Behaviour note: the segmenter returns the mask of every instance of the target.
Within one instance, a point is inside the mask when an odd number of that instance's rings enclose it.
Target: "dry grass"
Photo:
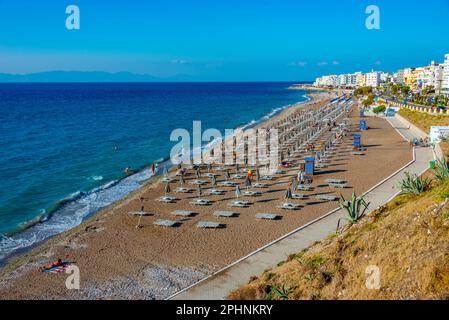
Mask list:
[[[229,299],[445,299],[449,299],[449,204],[445,201],[449,196],[449,181],[441,185],[436,185],[430,190],[420,196],[400,195],[390,202],[341,234],[330,236],[321,243],[313,246],[306,251],[290,256],[288,260],[279,264],[276,268],[267,271],[259,277],[253,277],[249,283],[229,295]],[[380,267],[380,289],[367,289],[365,283],[367,279],[366,268],[371,265]]]
[[[435,115],[414,111],[404,108],[399,110],[398,114],[405,118],[414,124],[425,132],[429,132],[431,126],[449,126],[449,116],[445,115]]]

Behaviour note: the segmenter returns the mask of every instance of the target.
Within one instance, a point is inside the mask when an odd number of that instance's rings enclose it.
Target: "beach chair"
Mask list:
[[[263,181],[264,180],[272,181],[276,179],[276,178],[270,175],[265,175],[263,176],[259,179]]]
[[[249,202],[245,201],[236,200],[232,201],[227,205],[231,207],[246,208],[249,206]]]
[[[161,181],[165,183],[170,183],[174,181],[174,179],[166,177],[161,180]]]
[[[223,195],[226,191],[218,189],[212,189],[209,191],[209,195]]]
[[[136,216],[151,216],[152,214],[148,212],[142,211],[132,211],[127,213],[129,214],[127,215]]]
[[[312,191],[313,189],[313,187],[306,185],[298,185],[297,188],[298,190],[303,191]]]
[[[172,211],[171,214],[175,216],[189,217],[195,214],[194,213],[193,211],[183,210],[174,210],[176,211]]]
[[[299,210],[301,207],[301,205],[289,203],[283,203],[282,205],[278,206],[278,208],[286,210]]]
[[[338,200],[338,197],[337,197],[333,195],[318,195],[315,197],[317,200],[326,201],[334,201]]]
[[[347,184],[345,183],[328,183],[329,188],[330,187],[343,189],[347,187]]]
[[[204,173],[203,176],[211,178],[217,176],[216,174],[210,173]]]
[[[216,229],[225,227],[225,224],[217,223],[218,222],[205,221],[201,221],[196,224],[197,229],[198,228],[209,229]]]
[[[307,196],[303,194],[292,194],[292,199],[299,200],[301,200],[305,198]]]
[[[234,187],[238,184],[237,183],[229,181],[225,181],[223,182],[219,185],[226,187]]]
[[[234,174],[234,175],[230,177],[233,179],[244,179],[245,177],[245,176],[238,174]]]
[[[184,187],[180,187],[176,189],[175,192],[178,193],[189,193],[193,192],[193,189],[183,188]]]
[[[207,206],[212,204],[212,201],[211,201],[207,199],[196,199],[192,201],[191,200],[190,204],[200,206]]]
[[[279,175],[284,174],[285,174],[285,171],[281,170],[277,169],[279,170],[275,170],[274,173],[275,174]]]
[[[174,227],[178,225],[180,223],[176,221],[161,219],[157,219],[159,220],[154,221],[153,224],[159,226],[170,227]]]
[[[159,198],[158,201],[162,203],[174,203],[176,200],[176,198],[169,196],[163,196]]]
[[[246,191],[242,194],[245,196],[254,197],[260,196],[261,194],[261,192],[253,191]]]
[[[207,184],[207,182],[202,180],[195,180],[191,182],[191,184],[196,185],[203,185]]]
[[[230,217],[234,217],[239,216],[239,214],[238,212],[226,211],[216,211],[212,213],[214,216],[221,217],[225,217],[229,218]]]
[[[254,188],[268,188],[268,184],[262,183],[256,183],[255,185],[254,183]]]
[[[267,220],[276,220],[280,218],[281,216],[277,214],[267,213],[259,213],[255,215],[256,219]]]
[[[366,154],[360,151],[355,151],[351,153],[353,154],[352,155],[359,156],[363,156]]]

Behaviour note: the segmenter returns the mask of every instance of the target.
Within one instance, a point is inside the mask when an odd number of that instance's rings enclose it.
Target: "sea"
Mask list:
[[[170,141],[170,135],[174,129],[185,129],[192,133],[193,121],[201,121],[202,131],[210,128],[219,129],[224,135],[224,129],[246,128],[272,117],[291,105],[309,100],[305,91],[288,89],[293,83],[284,82],[228,83],[2,83],[0,87],[0,262],[17,253],[33,246],[52,236],[77,226],[84,220],[102,209],[126,196],[151,178],[150,165],[168,160],[171,148],[179,141]],[[128,175],[123,170],[128,167],[132,168],[134,174]],[[159,165],[156,174],[160,173],[163,165]]]

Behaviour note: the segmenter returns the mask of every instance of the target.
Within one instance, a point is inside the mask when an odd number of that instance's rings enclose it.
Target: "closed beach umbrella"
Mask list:
[[[213,175],[211,179],[211,183],[212,187],[216,187],[217,183],[217,181],[215,175]]]
[[[236,165],[236,173],[238,173],[240,169],[240,167],[238,163]]]
[[[292,182],[292,190],[295,191],[297,190],[297,181],[296,177],[293,177]]]
[[[184,177],[185,176],[181,175],[179,180],[180,182],[180,187],[184,187],[183,186],[185,182]]]
[[[252,184],[251,179],[249,176],[247,176],[245,181],[245,185],[247,188],[247,189],[251,187]]]
[[[209,162],[207,165],[207,169],[209,173],[210,172],[212,168],[212,166]]]
[[[237,198],[238,199],[241,194],[241,192],[239,186],[237,185],[236,187],[235,194]]]
[[[290,188],[287,188],[286,192],[285,193],[285,199],[291,199],[292,197],[292,193]]]
[[[202,195],[202,189],[200,185],[199,184],[197,188],[197,192],[199,199]]]
[[[256,178],[258,182],[260,179],[260,171],[258,166],[256,169]]]
[[[199,178],[201,177],[201,173],[200,168],[199,166],[196,171],[196,177]]]
[[[164,190],[165,192],[165,196],[167,196],[167,194],[171,192],[171,189],[169,183],[166,183]]]
[[[164,178],[165,177],[169,176],[168,175],[168,171],[166,167],[167,166],[164,166],[163,171]]]
[[[230,180],[230,174],[228,169],[227,168],[224,174],[224,177],[227,182],[229,178]]]

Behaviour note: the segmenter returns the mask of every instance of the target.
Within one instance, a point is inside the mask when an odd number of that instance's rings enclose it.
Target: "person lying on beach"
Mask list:
[[[72,263],[73,262],[63,261],[60,259],[58,259],[57,262],[55,262],[49,265],[41,267],[38,270],[41,272],[55,273],[64,271],[66,267],[70,266]]]

